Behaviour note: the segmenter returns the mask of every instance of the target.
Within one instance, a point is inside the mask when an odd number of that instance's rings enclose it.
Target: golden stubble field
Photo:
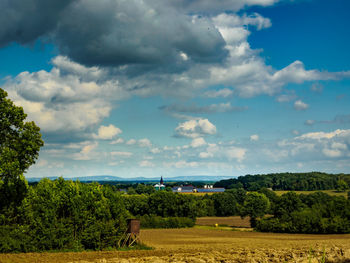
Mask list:
[[[189,228],[191,229],[153,229],[141,231],[141,238],[144,243],[155,248],[151,250],[127,251],[86,252],[76,253],[38,253],[16,254],[4,254],[0,255],[0,263],[21,262],[26,263],[31,262],[44,263],[42,262],[64,263],[68,262],[85,263],[89,262],[104,263],[121,262],[125,263],[132,262],[151,262],[155,263],[168,262],[277,262],[321,262],[324,250],[325,252],[326,262],[350,262],[350,235],[314,235],[259,233],[255,232],[227,231],[213,229]]]

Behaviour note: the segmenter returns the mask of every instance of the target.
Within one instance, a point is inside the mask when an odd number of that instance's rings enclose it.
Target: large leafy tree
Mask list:
[[[4,90],[0,89],[0,209],[11,204],[20,202],[23,198],[26,192],[27,187],[23,174],[35,161],[38,157],[40,147],[43,146],[43,140],[41,139],[40,128],[33,122],[26,122],[25,120],[27,116],[24,112],[22,107],[16,106],[11,100],[7,98],[7,94]]]
[[[256,221],[258,217],[261,217],[265,215],[269,210],[270,206],[270,202],[269,200],[264,194],[255,192],[252,192],[248,194],[247,195],[244,202],[243,207],[241,211],[241,216],[245,217],[246,216],[250,216],[251,227],[255,227],[256,225]]]

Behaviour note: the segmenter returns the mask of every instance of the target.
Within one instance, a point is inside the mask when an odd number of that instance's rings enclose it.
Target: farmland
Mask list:
[[[324,250],[327,262],[349,262],[345,260],[350,260],[350,235],[315,235],[293,234],[281,234],[250,232],[211,230],[207,229],[190,228],[188,229],[150,229],[141,231],[141,240],[146,244],[154,248],[153,250],[124,251],[85,252],[75,253],[71,252],[65,253],[38,253],[16,254],[4,254],[0,255],[0,263],[6,263],[21,262],[25,263],[34,262],[40,263],[47,262],[59,263],[68,262],[85,263],[90,262],[103,263],[121,262],[125,263],[130,262],[287,262],[309,262],[309,258],[313,258],[310,262],[318,262],[317,259],[321,260]]]

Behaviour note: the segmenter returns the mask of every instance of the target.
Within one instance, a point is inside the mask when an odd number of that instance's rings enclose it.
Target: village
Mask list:
[[[221,193],[225,191],[225,188],[213,188],[215,187],[211,184],[205,184],[202,188],[198,187],[194,187],[193,185],[189,184],[190,185],[185,185],[173,186],[172,188],[172,192],[177,193]],[[164,182],[163,177],[161,177],[160,182],[154,185],[154,188],[157,190],[165,190],[166,188],[166,186]]]

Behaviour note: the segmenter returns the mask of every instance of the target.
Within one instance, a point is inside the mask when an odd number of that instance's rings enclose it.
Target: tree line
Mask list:
[[[274,190],[304,191],[326,190],[335,189],[342,191],[349,189],[350,183],[350,174],[330,174],[318,172],[310,172],[308,173],[283,173],[248,175],[242,176],[235,178],[220,181],[215,183],[214,187],[223,187],[227,189],[242,188],[248,191],[256,191],[262,188],[270,188]]]
[[[20,252],[54,250],[82,250],[91,249],[95,250],[115,248],[119,239],[126,229],[126,218],[140,218],[142,227],[160,228],[189,227],[194,225],[196,217],[211,216],[250,216],[252,227],[259,231],[298,233],[350,233],[350,201],[344,197],[331,196],[321,192],[298,195],[292,191],[277,197],[275,192],[263,187],[257,192],[248,192],[241,188],[228,190],[223,193],[218,193],[203,196],[199,195],[175,193],[168,191],[158,191],[147,193],[149,187],[141,186],[134,189],[146,189],[145,193],[127,194],[110,185],[101,185],[97,183],[84,183],[66,180],[60,178],[54,181],[43,179],[37,185],[27,186],[26,194],[22,201],[16,204],[9,202],[0,206],[0,252]]]
[[[275,196],[271,193],[269,193],[270,198],[273,199],[270,213],[273,217],[267,217],[257,221],[256,230],[266,232],[304,233],[325,234],[346,233],[350,233],[350,190],[348,193],[348,199],[342,196],[331,196],[322,192],[318,192],[310,194],[302,194],[298,195],[294,192],[289,192],[279,197]]]
[[[166,191],[158,191],[150,193],[146,193],[148,187],[140,186],[134,189],[144,189],[146,192],[138,194],[127,194],[110,185],[101,185],[97,183],[86,183],[76,182],[60,178],[56,180],[43,179],[36,185],[25,185],[26,192],[23,199],[19,202],[3,202],[0,208],[0,252],[19,252],[57,250],[82,250],[91,249],[95,250],[112,248],[116,248],[119,239],[126,229],[126,222],[128,218],[140,218],[142,227],[167,228],[193,226],[196,218],[202,216],[213,216],[248,215],[254,216],[258,209],[253,207],[259,198],[268,203],[268,199],[261,193],[257,198],[255,193],[247,193],[242,189],[234,189],[224,193],[202,196],[188,195]],[[266,211],[261,209],[260,214],[256,214],[256,218],[263,215]],[[270,205],[265,203],[265,209]],[[248,201],[251,196],[254,200]]]

